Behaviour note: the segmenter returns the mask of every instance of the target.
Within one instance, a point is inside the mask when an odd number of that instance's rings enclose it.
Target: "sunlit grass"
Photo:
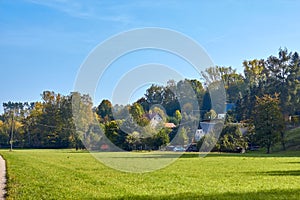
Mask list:
[[[167,167],[159,170],[147,173],[128,173],[115,170],[104,165],[87,152],[76,152],[72,150],[16,150],[12,152],[1,149],[0,153],[6,159],[8,170],[8,199],[276,199],[300,199],[300,152],[291,152],[283,154],[264,155],[261,158],[259,153],[244,154],[211,154],[202,159],[198,154],[187,153]],[[169,152],[171,158],[173,153]],[[101,153],[107,155],[111,153]]]

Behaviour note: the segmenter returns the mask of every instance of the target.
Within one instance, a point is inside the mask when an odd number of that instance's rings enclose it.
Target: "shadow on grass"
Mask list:
[[[157,159],[162,158],[168,159],[179,158],[183,159],[188,158],[203,158],[207,156],[208,157],[233,157],[239,155],[237,154],[212,154],[196,153],[192,153],[172,152],[153,152],[130,154],[123,154],[121,151],[119,154],[116,152],[98,152],[99,154],[97,155],[101,156],[101,154],[106,154],[105,157],[118,158],[127,158],[136,159],[153,158]]]
[[[171,199],[179,200],[186,199],[219,199],[224,199],[229,200],[236,199],[240,200],[241,199],[251,200],[256,199],[254,200],[276,199],[293,199],[298,200],[300,196],[300,190],[295,189],[292,189],[288,190],[272,190],[255,192],[237,193],[224,193],[218,194],[204,195],[186,192],[187,193],[183,193],[168,195],[153,196],[149,195],[141,196],[138,195],[124,196],[117,198],[112,198],[116,200],[119,199],[150,199],[148,200]]]
[[[264,175],[275,176],[300,176],[300,170],[291,170],[285,171],[281,170],[283,171],[273,171],[261,172],[260,174]],[[299,197],[300,199],[300,196]]]
[[[286,162],[284,163],[291,164],[300,164],[300,162]]]
[[[192,152],[183,152],[185,153],[179,152],[160,152],[155,151],[151,152],[143,152],[139,153],[135,152],[128,157],[133,158],[138,158],[136,159],[145,158],[195,158],[216,157],[238,157],[245,158],[266,157],[264,158],[273,157],[298,157],[300,156],[300,152],[297,154],[294,153],[290,154],[287,153],[283,154],[277,154],[251,153],[247,153],[243,154],[239,153],[220,153],[216,152],[205,154],[207,153],[196,152],[190,153]],[[127,154],[126,156],[122,156],[122,152],[97,152],[81,151],[75,152],[77,151],[67,151],[64,153],[73,153],[78,154],[76,153],[82,154],[86,153],[101,154],[106,154],[106,156],[116,158],[128,158]],[[300,162],[295,162],[292,164],[299,163],[300,165]]]

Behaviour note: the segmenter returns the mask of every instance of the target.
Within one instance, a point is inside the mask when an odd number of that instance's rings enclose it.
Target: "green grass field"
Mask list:
[[[167,167],[153,172],[145,173],[127,173],[114,170],[102,164],[87,152],[76,152],[72,150],[16,150],[12,152],[5,150],[0,150],[0,154],[6,159],[8,174],[8,199],[252,199],[300,199],[300,152],[291,152],[283,154],[273,154],[269,155],[253,153],[243,155],[239,154],[211,154],[204,158],[200,158],[197,154],[187,153]]]

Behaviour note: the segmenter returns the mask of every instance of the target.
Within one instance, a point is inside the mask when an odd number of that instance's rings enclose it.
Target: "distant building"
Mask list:
[[[177,126],[173,123],[166,123],[163,125],[167,128],[175,128]]]
[[[197,142],[202,138],[205,134],[203,130],[204,129],[198,129],[198,131],[197,129],[194,137],[194,141]]]
[[[226,117],[226,113],[229,111],[233,111],[231,110],[235,109],[235,105],[236,107],[235,103],[226,103],[225,106],[225,113],[219,113],[216,118],[217,119],[225,119]]]
[[[216,124],[216,122],[205,121],[201,121],[203,122],[200,122],[200,125],[204,133],[205,134],[209,133],[212,129],[213,131],[213,129]]]
[[[164,120],[163,119],[161,115],[157,113],[151,113],[153,114],[148,114],[147,117],[148,117],[150,121],[150,125],[151,127],[155,127],[160,123]]]
[[[224,114],[218,114],[217,119],[225,119],[226,115],[227,114],[222,113]]]
[[[147,116],[150,121],[150,126],[154,128],[155,127],[159,124],[163,122],[163,120],[162,116],[158,113],[151,113],[153,114],[148,114]],[[167,128],[174,128],[177,126],[173,123],[164,123],[164,127]]]

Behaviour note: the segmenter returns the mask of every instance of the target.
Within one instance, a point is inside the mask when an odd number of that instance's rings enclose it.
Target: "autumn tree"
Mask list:
[[[8,124],[4,123],[1,119],[0,122],[0,147],[1,147],[5,146],[4,147],[8,146],[9,138],[9,128]]]
[[[73,132],[72,137],[75,143],[74,147],[75,145],[76,150],[84,147],[81,145],[83,145],[88,148],[90,147],[93,148],[93,147],[100,139],[104,134],[103,132],[98,125],[95,112],[93,112],[93,105],[91,97],[89,95],[83,94],[83,95],[77,92],[73,92],[71,95],[72,102],[72,106],[73,120],[76,126],[76,130],[77,131]]]
[[[215,112],[212,108],[210,111],[205,114],[205,119],[211,120],[216,119],[218,115],[217,116],[216,110]]]
[[[174,117],[177,123],[175,124],[179,124],[181,122],[182,118],[181,112],[178,110],[176,110],[174,114]]]
[[[22,141],[24,134],[23,124],[22,122],[24,118],[24,108],[27,103],[15,102],[10,102],[10,101],[6,103],[3,103],[4,113],[4,123],[6,123],[2,125],[2,128],[6,128],[6,131],[9,126],[9,137],[10,149],[12,150],[14,144],[23,146],[23,141]]]

